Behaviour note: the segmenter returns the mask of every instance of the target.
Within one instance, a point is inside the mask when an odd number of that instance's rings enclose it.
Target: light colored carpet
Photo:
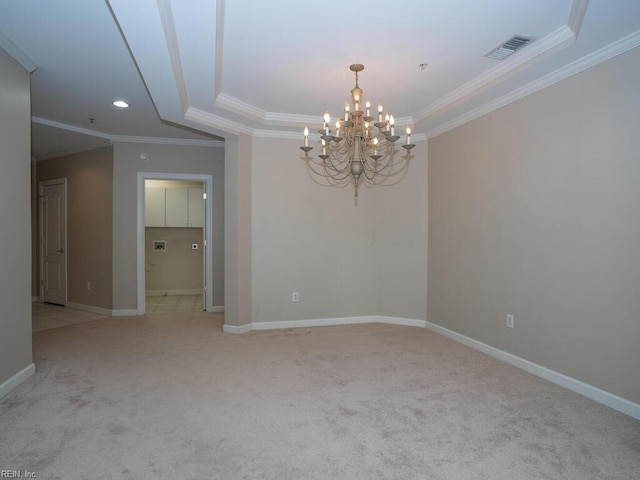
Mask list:
[[[34,471],[40,479],[552,479],[640,479],[640,422],[424,329],[379,324],[253,332],[243,335],[223,334],[221,314],[162,314],[128,318],[107,318],[33,334],[37,375],[0,402],[0,469]]]

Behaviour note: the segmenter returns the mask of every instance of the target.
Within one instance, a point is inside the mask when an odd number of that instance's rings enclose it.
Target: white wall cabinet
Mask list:
[[[190,227],[204,227],[205,211],[204,189],[192,187],[188,189],[188,221]]]
[[[151,187],[145,187],[145,226],[150,227],[165,227],[165,188]]]
[[[195,187],[183,188],[166,188],[146,187],[145,192],[145,226],[150,227],[204,227],[205,201],[203,197],[204,189]]]

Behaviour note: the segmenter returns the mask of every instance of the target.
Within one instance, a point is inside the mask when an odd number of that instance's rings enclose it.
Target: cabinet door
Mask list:
[[[204,188],[188,188],[188,204],[189,226],[192,227],[204,227],[205,200],[203,196],[204,192]]]
[[[167,227],[188,227],[188,189],[184,188],[166,188],[166,211],[165,218]]]
[[[150,227],[165,227],[165,188],[149,187],[145,187],[145,226]]]

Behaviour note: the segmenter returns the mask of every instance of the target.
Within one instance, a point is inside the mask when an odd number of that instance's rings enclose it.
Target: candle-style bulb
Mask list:
[[[330,115],[328,111],[325,111],[324,116],[323,114],[323,119],[326,124],[330,123]]]

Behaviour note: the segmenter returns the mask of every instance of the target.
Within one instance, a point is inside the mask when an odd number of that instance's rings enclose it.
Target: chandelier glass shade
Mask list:
[[[333,125],[328,110],[323,114],[323,128],[319,131],[320,137],[321,153],[316,160],[308,154],[314,148],[309,145],[309,129],[304,127],[304,144],[301,148],[305,153],[303,158],[312,177],[316,182],[329,186],[342,187],[352,184],[357,198],[359,185],[364,184],[368,186],[379,185],[393,185],[402,179],[406,173],[411,155],[410,151],[416,146],[411,143],[411,129],[407,126],[405,140],[402,145],[406,155],[399,156],[394,143],[400,139],[395,130],[395,118],[388,113],[384,113],[382,104],[377,107],[377,117],[371,116],[371,103],[367,101],[363,104],[363,92],[358,83],[358,75],[365,67],[360,64],[354,64],[349,67],[355,74],[355,86],[351,91],[351,103],[345,102],[344,115]]]

